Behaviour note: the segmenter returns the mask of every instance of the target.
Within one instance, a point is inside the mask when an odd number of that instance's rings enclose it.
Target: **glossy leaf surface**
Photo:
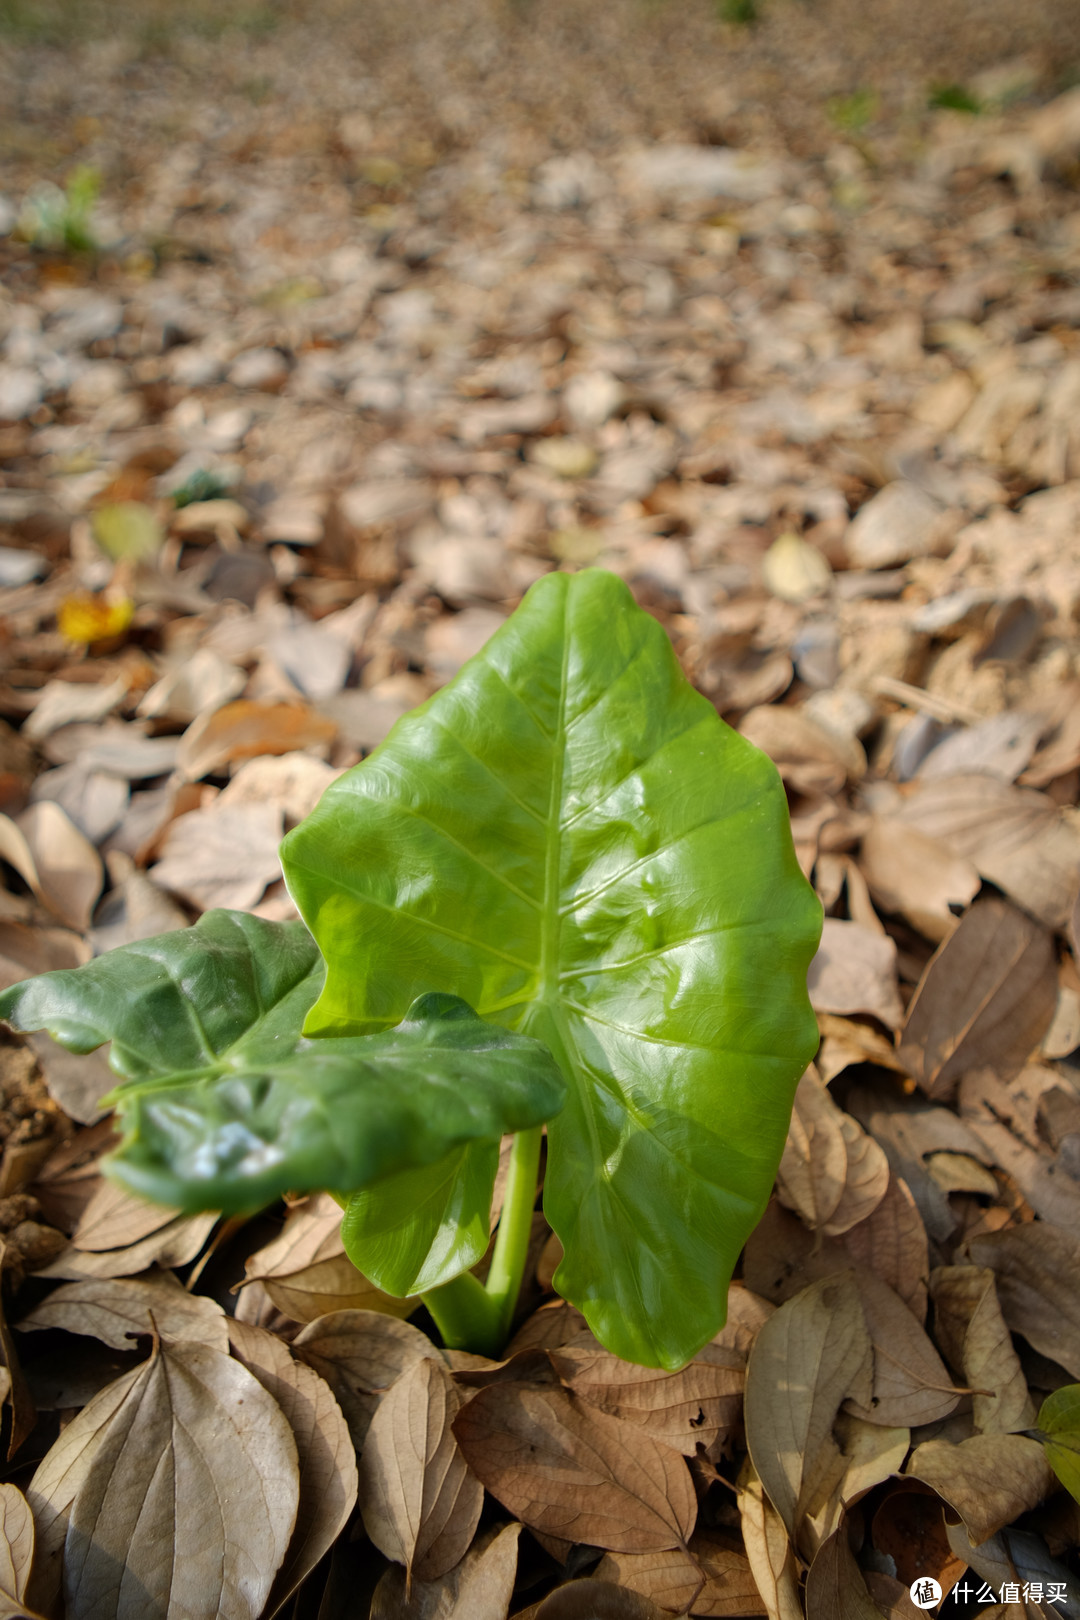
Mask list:
[[[325,1189],[347,1193],[409,1168],[432,1165],[466,1144],[493,1142],[496,1157],[501,1134],[537,1126],[559,1108],[566,1088],[553,1058],[538,1042],[482,1021],[457,997],[435,993],[417,998],[399,1025],[370,1038],[303,1040],[300,1028],[323,975],[317,949],[301,924],[272,924],[234,912],[208,913],[195,927],[119,949],[77,969],[50,973],[0,995],[0,1014],[21,1029],[45,1029],[74,1050],[87,1051],[111,1038],[113,1068],[137,1079],[113,1093],[124,1137],[107,1164],[114,1178],[136,1193],[184,1209],[249,1210],[290,1191]]]
[[[415,996],[437,988],[459,994],[485,1016],[544,1041],[570,1082],[566,1108],[550,1126],[544,1208],[566,1251],[554,1281],[606,1346],[626,1359],[670,1367],[684,1363],[722,1325],[733,1262],[764,1208],[784,1142],[794,1087],[818,1040],[804,981],[820,932],[820,909],[794,858],[783,791],[773,764],[729,728],[685,680],[664,632],[613,574],[590,571],[543,577],[509,620],[446,688],[401,721],[373,755],[332,784],[313,814],[284,841],[282,857],[289,886],[327,961],[327,980],[305,1028],[315,1035],[372,1032],[394,1023]]]
[[[1047,1461],[1061,1482],[1075,1499],[1080,1503],[1080,1383],[1059,1387],[1045,1399],[1039,1412],[1034,1436],[1041,1441]]]

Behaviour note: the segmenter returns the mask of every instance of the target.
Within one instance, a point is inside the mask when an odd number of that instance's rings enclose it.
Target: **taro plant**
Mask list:
[[[49,973],[0,995],[0,1016],[84,1052],[110,1041],[121,1142],[106,1167],[125,1188],[186,1210],[251,1211],[287,1191],[330,1190],[343,1202],[343,1242],[356,1267],[389,1295],[423,1297],[448,1344],[493,1354],[504,1345],[523,1274],[546,1124],[543,1209],[564,1250],[554,1283],[609,1349],[628,1360],[671,1369],[684,1364],[723,1324],[732,1269],[768,1198],[784,1141],[796,1082],[818,1041],[805,976],[820,933],[820,906],[795,861],[782,785],[770,761],[726,725],[684,678],[664,632],[611,573],[548,574],[450,684],[403,719],[370,757],[338,779],[282,846],[283,871],[303,921],[276,925],[234,912],[209,912],[193,928],[120,948],[78,969]],[[513,1133],[504,1199],[485,1284],[471,1270],[486,1252],[500,1140]]]

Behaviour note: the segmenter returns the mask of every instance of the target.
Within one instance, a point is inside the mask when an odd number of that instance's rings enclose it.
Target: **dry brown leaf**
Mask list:
[[[158,1332],[170,1342],[189,1341],[204,1344],[225,1353],[228,1348],[227,1318],[220,1304],[205,1296],[188,1293],[169,1275],[145,1279],[94,1279],[61,1285],[19,1322],[19,1331],[29,1332],[53,1329],[90,1336],[115,1349],[132,1349],[134,1337]]]
[[[757,1474],[792,1538],[798,1535],[814,1483],[821,1473],[821,1453],[837,1453],[831,1430],[842,1403],[853,1397],[861,1408],[869,1407],[872,1387],[873,1354],[857,1285],[851,1272],[840,1272],[812,1284],[780,1307],[759,1332],[748,1362],[745,1399],[746,1443]]]
[[[1046,1461],[1040,1443],[1018,1434],[980,1434],[957,1443],[931,1439],[915,1449],[906,1471],[932,1487],[961,1515],[973,1541],[978,1544],[1033,1507],[1058,1488],[1056,1478]]]
[[[961,1519],[947,1526],[948,1544],[958,1565],[972,1570],[977,1576],[999,1591],[1007,1581],[1020,1581],[1061,1583],[1065,1588],[1067,1605],[1075,1609],[1080,1603],[1080,1583],[1066,1564],[1050,1555],[1045,1541],[1040,1536],[1006,1528],[976,1546]],[[1063,1611],[1059,1604],[1035,1606],[1027,1603],[1027,1615],[1023,1614],[1021,1605],[1011,1604],[981,1611],[982,1615],[994,1614],[996,1620],[1047,1620]]]
[[[1080,1185],[1057,1158],[1028,1146],[1003,1123],[979,1118],[971,1121],[973,1129],[996,1164],[1010,1176],[1029,1205],[1042,1220],[1067,1230],[1080,1230]]]
[[[1057,973],[1053,939],[1047,930],[1004,900],[992,896],[976,902],[929,963],[910,1006],[900,1040],[900,1055],[914,1078],[931,1097],[950,1097],[963,1072],[986,1065],[1004,1079],[1019,1072],[1049,1026],[1057,1002]]]
[[[15,920],[0,920],[0,988],[7,988],[23,979],[53,970],[79,966],[92,959],[93,947],[77,933],[57,927],[31,926]],[[6,891],[0,890],[0,900]]]
[[[303,1328],[293,1341],[293,1351],[326,1381],[340,1404],[357,1450],[361,1449],[381,1394],[412,1366],[424,1358],[441,1362],[442,1354],[419,1329],[386,1314],[362,1310],[344,1310],[325,1315]]]
[[[958,855],[972,862],[984,878],[1000,887],[1015,902],[1052,929],[1065,927],[1080,885],[1080,834],[1048,796],[983,775],[975,774],[913,784],[888,813],[943,843]]]
[[[973,1239],[969,1245],[973,1263],[993,1270],[1003,1317],[1011,1331],[1021,1334],[1038,1352],[1059,1363],[1075,1378],[1080,1379],[1080,1241],[1074,1235],[1039,1220]]]
[[[59,1553],[62,1546],[64,1596],[68,1612],[164,1619],[181,1605],[190,1612],[243,1616],[260,1613],[289,1543],[299,1497],[296,1448],[286,1417],[253,1376],[228,1356],[203,1345],[158,1346],[149,1361],[102,1392],[69,1424],[36,1471],[28,1491],[42,1547],[42,1579],[46,1592],[59,1588]]]
[[[664,1609],[684,1614],[703,1591],[705,1580],[703,1571],[690,1553],[680,1548],[641,1554],[607,1552],[593,1571],[598,1578],[636,1593]]]
[[[161,843],[161,857],[150,871],[153,883],[204,911],[214,908],[248,910],[257,904],[267,887],[282,876],[278,850],[285,826],[281,806],[268,803],[222,804],[220,798],[207,807],[178,816],[168,825]]]
[[[469,1465],[492,1494],[529,1527],[574,1542],[582,1542],[614,1551],[647,1552],[685,1546],[697,1516],[692,1482],[683,1456],[635,1427],[590,1408],[561,1389],[498,1384],[480,1391],[458,1416],[453,1427]]]
[[[341,1207],[329,1193],[319,1193],[290,1211],[279,1236],[250,1256],[245,1265],[245,1283],[267,1278],[285,1277],[304,1270],[322,1260],[335,1258],[344,1252],[340,1237]]]
[[[25,1601],[33,1560],[35,1539],[33,1517],[27,1500],[13,1484],[1,1484],[0,1489],[0,1620],[37,1620],[26,1606]]]
[[[307,1324],[331,1313],[348,1310],[378,1311],[404,1319],[417,1309],[417,1299],[393,1299],[381,1292],[362,1275],[343,1253],[335,1258],[323,1260],[303,1270],[282,1277],[264,1278],[263,1285],[277,1309],[291,1320]]]
[[[66,926],[84,934],[89,927],[93,910],[104,883],[104,868],[95,848],[55,802],[46,799],[32,805],[15,820],[0,814],[0,855],[14,867],[40,901]]]
[[[821,943],[809,970],[808,988],[812,1005],[819,1014],[867,1014],[878,1018],[889,1028],[898,1027],[904,1016],[897,985],[897,955],[894,941],[856,923],[825,917]]]
[[[706,1617],[751,1616],[767,1613],[766,1606],[760,1595],[745,1550],[714,1533],[700,1529],[690,1539],[689,1550],[705,1575],[705,1584],[692,1606],[693,1615]]]
[[[303,703],[262,703],[240,698],[196,719],[183,735],[177,759],[177,768],[183,779],[194,781],[216,772],[222,767],[262,755],[278,755],[328,744],[338,733],[334,724]]]
[[[778,1174],[777,1193],[783,1203],[796,1210],[809,1228],[836,1235],[868,1217],[886,1192],[890,1170],[884,1152],[851,1117],[837,1107],[828,1091],[811,1068],[801,1079],[796,1093],[792,1118]]]
[[[357,1499],[358,1483],[355,1451],[342,1412],[327,1384],[308,1366],[292,1357],[280,1338],[259,1328],[233,1320],[227,1324],[232,1352],[279,1405],[291,1428],[297,1448],[299,1471],[299,1500],[296,1521],[286,1557],[277,1575],[265,1611],[267,1619],[278,1611],[329,1550],[345,1526]]]
[[[886,912],[902,915],[924,936],[936,942],[944,940],[956,927],[957,917],[951,907],[965,907],[973,900],[982,883],[974,864],[951,851],[948,846],[895,818],[873,816],[862,838],[858,863],[876,903]]]
[[[799,1594],[798,1565],[783,1521],[767,1494],[748,1457],[740,1474],[737,1500],[744,1543],[752,1577],[770,1620],[803,1620],[803,1610]]]
[[[646,1597],[606,1581],[591,1577],[569,1582],[557,1588],[543,1601],[517,1613],[513,1620],[665,1620],[664,1613]]]
[[[159,1230],[127,1247],[100,1252],[87,1253],[72,1245],[48,1265],[37,1268],[37,1275],[49,1279],[116,1278],[136,1275],[155,1264],[165,1269],[186,1265],[194,1260],[203,1248],[220,1217],[211,1213],[203,1215],[183,1216],[171,1221]]]
[[[866,772],[866,757],[856,738],[825,729],[801,709],[772,704],[767,704],[747,711],[739,725],[740,732],[773,760],[785,781],[798,793],[808,796],[839,793],[848,780],[859,781]]]
[[[916,1607],[910,1596],[909,1588],[889,1575],[873,1570],[863,1571],[863,1579],[880,1612],[885,1616],[885,1620],[920,1620],[924,1612]]]
[[[907,1183],[900,1177],[893,1175],[883,1198],[869,1217],[851,1228],[843,1236],[844,1246],[853,1259],[887,1283],[905,1303],[920,1323],[925,1322],[929,1263],[926,1231]]]
[[[873,1395],[869,1402],[850,1401],[847,1409],[869,1421],[891,1427],[912,1427],[941,1420],[955,1410],[961,1396],[953,1388],[946,1368],[922,1326],[897,1294],[873,1272],[859,1267],[856,1274],[867,1326],[874,1348]]]
[[[774,1313],[774,1305],[740,1282],[733,1282],[728,1291],[727,1318],[725,1325],[710,1343],[712,1348],[734,1353],[743,1366],[746,1362],[760,1329]]]
[[[692,1457],[699,1443],[707,1447],[738,1423],[741,1410],[744,1375],[741,1368],[712,1364],[700,1357],[678,1372],[670,1373],[626,1363],[597,1345],[590,1347],[567,1346],[549,1352],[554,1368],[573,1392],[591,1406],[644,1429],[653,1437]]]
[[[366,1531],[379,1550],[422,1580],[434,1580],[450,1571],[463,1557],[475,1533],[483,1502],[483,1487],[467,1466],[450,1426],[464,1403],[446,1368],[429,1358],[415,1362],[388,1390],[373,1416],[361,1456],[359,1476],[359,1504]]]
[[[907,1474],[890,1484],[873,1514],[870,1525],[872,1545],[877,1553],[890,1560],[899,1580],[906,1585],[923,1576],[933,1576],[947,1591],[964,1571],[966,1561],[958,1561],[950,1547],[943,1511],[946,1504],[929,1486]]]
[[[997,1299],[994,1274],[989,1268],[973,1266],[937,1267],[930,1276],[930,1290],[934,1305],[934,1328],[936,1341],[963,1382],[973,1389],[972,1406],[975,1425],[982,1433],[1006,1433],[1032,1426],[1036,1415],[1019,1360]]]
[[[903,1074],[907,1074],[896,1055],[894,1043],[880,1031],[868,1025],[834,1015],[818,1013],[819,1029],[823,1038],[816,1062],[820,1078],[827,1084],[848,1067],[869,1062]]]
[[[521,1525],[514,1523],[479,1537],[456,1568],[431,1583],[414,1579],[408,1592],[406,1571],[396,1565],[385,1571],[374,1593],[369,1620],[506,1620],[515,1581]]]
[[[179,1216],[179,1211],[134,1197],[111,1182],[102,1179],[85,1209],[72,1236],[74,1247],[87,1252],[102,1252],[130,1246],[160,1230]]]
[[[880,1612],[870,1595],[862,1572],[851,1550],[847,1526],[842,1522],[817,1551],[807,1575],[805,1598],[806,1620],[880,1620]]]
[[[584,1316],[565,1301],[557,1299],[542,1306],[525,1321],[506,1347],[506,1356],[511,1356],[518,1351],[530,1348],[555,1348],[577,1337],[587,1326]]]

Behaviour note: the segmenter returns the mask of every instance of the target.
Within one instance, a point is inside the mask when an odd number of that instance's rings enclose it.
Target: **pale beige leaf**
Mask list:
[[[373,1415],[383,1394],[404,1372],[423,1359],[441,1362],[444,1356],[420,1330],[391,1316],[371,1311],[347,1310],[328,1314],[305,1326],[293,1341],[293,1351],[326,1381],[341,1407],[358,1452],[362,1447]]]
[[[920,1323],[925,1321],[927,1297],[926,1279],[929,1271],[928,1242],[925,1228],[909,1188],[903,1178],[893,1175],[881,1201],[867,1218],[848,1229],[843,1235],[844,1247],[854,1260],[877,1275],[897,1293]]]
[[[505,1355],[509,1356],[520,1350],[530,1348],[554,1348],[568,1342],[587,1328],[584,1316],[565,1301],[558,1299],[545,1304],[528,1317],[506,1347]]]
[[[517,1570],[518,1540],[523,1526],[514,1523],[479,1537],[457,1566],[441,1578],[430,1582],[413,1579],[407,1595],[407,1575],[399,1565],[392,1566],[381,1578],[373,1596],[369,1620],[504,1620],[508,1613]]]
[[[500,1383],[480,1391],[459,1414],[453,1426],[468,1463],[490,1492],[533,1530],[615,1551],[645,1552],[684,1546],[696,1519],[696,1499],[683,1455],[634,1427],[584,1405],[562,1390]]]
[[[973,1239],[969,1245],[973,1263],[993,1269],[1003,1318],[1011,1331],[1022,1335],[1037,1351],[1062,1365],[1074,1378],[1080,1379],[1080,1240],[1072,1234],[1039,1220]]]
[[[991,897],[975,902],[929,963],[909,1007],[900,1042],[900,1056],[919,1085],[932,1097],[949,1098],[964,1071],[986,1066],[1005,1079],[1019,1072],[1049,1026],[1057,1002],[1057,970],[1053,939],[1047,930],[1001,898]]]
[[[806,1606],[806,1620],[881,1620],[881,1613],[869,1593],[862,1573],[851,1549],[846,1525],[842,1524],[817,1551],[807,1576],[805,1600]]]
[[[803,1538],[819,1547],[840,1524],[845,1509],[870,1490],[900,1470],[910,1446],[910,1430],[904,1426],[884,1427],[843,1411],[838,1415],[833,1431],[839,1454],[837,1465],[828,1467],[816,1499],[808,1508],[811,1534]]]
[[[745,1401],[747,1446],[757,1474],[792,1538],[796,1537],[805,1509],[810,1476],[819,1470],[819,1452],[836,1450],[831,1430],[842,1403],[853,1396],[864,1407],[870,1403],[873,1355],[855,1276],[841,1272],[814,1283],[780,1307],[759,1332],[748,1362]]]
[[[692,1457],[699,1443],[707,1447],[739,1422],[745,1373],[739,1367],[711,1364],[705,1359],[696,1359],[678,1373],[668,1373],[627,1363],[596,1345],[590,1348],[571,1345],[548,1352],[555,1369],[574,1394],[600,1410],[638,1426],[654,1437]]]
[[[17,870],[40,901],[66,926],[84,934],[89,927],[93,910],[104,883],[104,869],[96,849],[74,825],[59,805],[49,799],[31,805],[15,820],[0,814],[0,854]]]
[[[248,1371],[228,1356],[202,1345],[184,1343],[160,1347],[126,1384],[125,1395],[98,1431],[69,1508],[63,1560],[65,1600],[69,1614],[97,1614],[104,1620],[175,1620],[191,1612],[243,1620],[260,1613],[287,1549],[298,1506],[297,1448],[282,1410]],[[35,1477],[34,1486],[49,1465],[51,1452]]]
[[[889,812],[945,844],[958,855],[972,862],[984,878],[1000,887],[1016,903],[1051,928],[1065,927],[1080,884],[1080,834],[1048,796],[979,773],[916,784]]]
[[[854,923],[825,917],[821,944],[808,973],[808,989],[815,1012],[829,1014],[867,1014],[877,1017],[889,1028],[896,1028],[903,1020],[903,1007],[898,993],[896,947],[892,939]]]
[[[1034,1211],[1044,1222],[1069,1231],[1080,1231],[1080,1185],[1054,1157],[1023,1142],[1006,1126],[995,1120],[980,1119],[971,1120],[972,1128],[995,1163],[1010,1176]]]
[[[163,1228],[179,1216],[180,1211],[137,1198],[110,1182],[103,1179],[86,1207],[72,1236],[72,1241],[76,1248],[89,1252],[101,1252],[131,1246]]]
[[[90,1336],[115,1349],[133,1349],[133,1338],[156,1331],[171,1343],[189,1341],[208,1345],[224,1354],[228,1348],[227,1318],[221,1306],[207,1296],[188,1293],[169,1274],[145,1279],[94,1279],[72,1282],[58,1288],[19,1321],[19,1331],[28,1332],[55,1329]]]
[[[25,1603],[34,1555],[35,1533],[31,1507],[23,1495],[13,1484],[1,1484],[0,1489],[0,1620],[35,1620]]]
[[[927,938],[939,943],[955,929],[957,918],[951,907],[967,907],[982,886],[979,874],[973,863],[954,853],[948,846],[895,818],[872,817],[864,834],[859,853],[859,864],[873,897],[884,912],[900,914]]]
[[[319,1193],[290,1211],[279,1236],[250,1256],[245,1265],[245,1281],[290,1276],[323,1260],[336,1258],[345,1252],[340,1235],[342,1212],[340,1204],[328,1193]]]
[[[906,1071],[898,1060],[892,1040],[870,1025],[843,1018],[836,1015],[818,1012],[818,1021],[823,1040],[816,1062],[820,1077],[826,1085],[845,1069],[853,1065],[869,1062],[905,1075]]]
[[[624,1552],[607,1552],[593,1571],[596,1577],[639,1594],[664,1609],[684,1614],[693,1603],[697,1613],[709,1612],[694,1602],[703,1592],[705,1581],[704,1572],[690,1552],[678,1548],[640,1554]],[[693,1541],[701,1534],[696,1532]]]
[[[802,1076],[796,1090],[792,1115],[777,1176],[777,1193],[782,1203],[796,1211],[811,1230],[822,1228],[835,1211],[843,1193],[847,1167],[847,1149],[840,1122],[842,1114],[812,1069]]]
[[[766,1493],[748,1457],[740,1474],[737,1500],[744,1543],[751,1573],[769,1620],[804,1620],[799,1593],[798,1565],[783,1521]]]
[[[975,1425],[982,1433],[1005,1433],[1033,1426],[1036,1411],[1014,1346],[999,1306],[993,1272],[988,1267],[966,1266],[937,1267],[930,1275],[930,1291],[934,1304],[934,1329],[936,1341],[963,1382],[973,1389],[972,1406]]]
[[[947,1194],[954,1192],[971,1192],[996,1199],[1000,1189],[997,1181],[991,1172],[970,1155],[947,1152],[940,1152],[929,1155],[926,1160],[927,1169],[938,1186]]]
[[[856,738],[826,728],[801,709],[773,704],[767,704],[748,710],[738,728],[745,737],[773,759],[783,778],[797,792],[807,796],[840,792],[847,780],[858,781],[866,772],[866,756]]]
[[[517,1613],[513,1620],[666,1620],[664,1613],[649,1599],[640,1594],[593,1576],[571,1581],[557,1587],[543,1601]]]
[[[201,1252],[220,1217],[212,1212],[208,1214],[180,1217],[138,1242],[127,1247],[101,1252],[86,1253],[72,1246],[65,1250],[49,1265],[38,1268],[36,1275],[49,1279],[115,1278],[135,1275],[156,1264],[164,1270],[188,1264]]]
[[[402,1319],[416,1311],[417,1299],[393,1299],[379,1290],[354,1267],[343,1252],[335,1258],[324,1260],[286,1277],[264,1278],[263,1285],[276,1307],[291,1320],[307,1324],[331,1313],[344,1310],[360,1310],[384,1312]]]
[[[880,1147],[848,1113],[841,1113],[840,1126],[847,1153],[847,1164],[844,1187],[840,1200],[822,1230],[829,1235],[840,1235],[869,1218],[885,1196],[889,1183],[890,1171],[887,1157]]]
[[[299,1501],[297,1517],[286,1558],[276,1577],[266,1611],[267,1619],[277,1612],[329,1550],[345,1526],[357,1498],[358,1483],[355,1451],[343,1414],[328,1385],[310,1367],[292,1357],[284,1343],[274,1335],[259,1328],[233,1320],[227,1325],[233,1353],[279,1405],[291,1428],[297,1448],[299,1468]]]
[[[727,1319],[725,1325],[711,1342],[711,1346],[726,1352],[733,1352],[744,1366],[761,1328],[774,1313],[774,1306],[767,1300],[739,1282],[732,1282],[728,1294]]]
[[[373,1416],[361,1457],[359,1476],[359,1504],[366,1531],[379,1550],[422,1580],[433,1580],[447,1573],[461,1560],[475,1533],[483,1502],[481,1481],[469,1470],[450,1425],[465,1403],[446,1368],[427,1358],[414,1363],[388,1390]]]
[[[714,1532],[698,1529],[690,1539],[689,1550],[705,1576],[705,1584],[692,1606],[693,1615],[711,1617],[716,1620],[731,1616],[752,1616],[767,1613],[766,1605],[758,1590],[748,1557],[742,1548]]]
[[[1025,1512],[1031,1510],[1058,1488],[1056,1478],[1045,1459],[1041,1444],[1018,1434],[979,1434],[957,1444],[931,1439],[915,1449],[906,1471],[929,1485],[961,1515],[974,1543],[980,1543]]]
[[[873,1393],[870,1402],[851,1401],[846,1409],[869,1421],[889,1427],[912,1427],[942,1419],[955,1410],[961,1396],[953,1389],[948,1372],[921,1324],[894,1291],[874,1273],[859,1266],[856,1273],[866,1324],[874,1349]]]
[[[257,904],[267,887],[282,876],[278,849],[285,826],[280,806],[268,803],[222,804],[220,799],[209,806],[180,815],[168,826],[161,844],[161,858],[150,870],[153,883],[204,911],[218,907],[246,910]]]

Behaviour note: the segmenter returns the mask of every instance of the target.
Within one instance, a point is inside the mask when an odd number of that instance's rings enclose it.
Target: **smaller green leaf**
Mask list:
[[[387,1294],[401,1298],[431,1290],[472,1267],[482,1258],[489,1244],[489,1219],[499,1155],[498,1141],[480,1141],[457,1149],[436,1164],[400,1172],[350,1197],[342,1223],[342,1236],[347,1254],[357,1268]]]
[[[1080,1384],[1072,1384],[1060,1388],[1050,1394],[1043,1403],[1037,1418],[1037,1428],[1029,1433],[1041,1442],[1048,1462],[1060,1481],[1074,1498],[1080,1503]]]
[[[92,514],[91,525],[94,538],[102,550],[116,562],[124,559],[145,560],[156,555],[163,541],[163,530],[155,513],[143,503],[131,501],[102,505]]]

